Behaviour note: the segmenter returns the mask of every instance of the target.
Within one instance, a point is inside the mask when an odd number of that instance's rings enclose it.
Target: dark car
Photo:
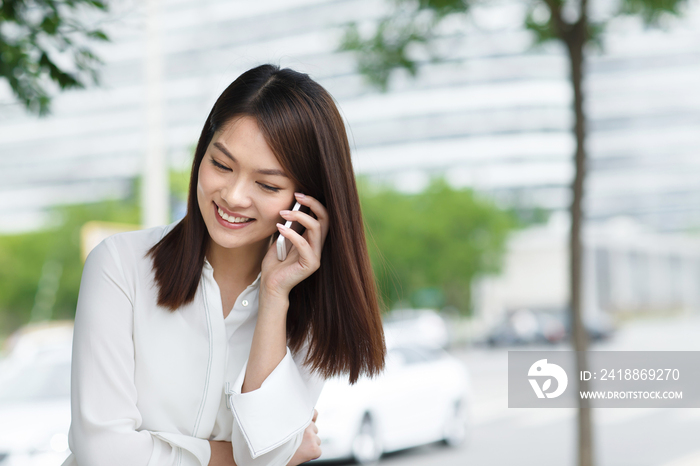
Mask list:
[[[538,312],[527,309],[519,309],[507,313],[504,318],[489,331],[486,337],[486,343],[492,346],[500,346],[523,345],[541,343],[557,343],[565,338],[565,331],[562,321],[555,316],[548,313]]]
[[[594,317],[587,316],[583,318],[583,323],[590,341],[601,341],[609,339],[615,334],[616,328],[612,319],[607,314],[600,312]],[[567,340],[572,333],[571,326],[571,312],[567,309],[561,312],[562,317],[562,321],[566,330]]]
[[[569,340],[571,335],[570,314],[567,310],[540,310],[521,309],[514,311],[508,312],[505,317],[488,332],[484,342],[491,346],[510,346],[548,343],[553,344]],[[614,334],[615,328],[611,320],[604,313],[596,318],[585,318],[584,323],[588,336],[591,341],[603,340],[609,338]]]

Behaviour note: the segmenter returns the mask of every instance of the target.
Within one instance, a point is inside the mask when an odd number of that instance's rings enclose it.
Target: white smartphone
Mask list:
[[[292,246],[291,241],[280,234],[277,239],[277,256],[279,261],[284,261],[286,258]],[[286,227],[292,229],[301,235],[305,229],[300,223],[295,221],[293,222],[288,220],[285,224]],[[292,211],[300,211],[309,214],[310,210],[307,206],[303,206],[296,201]]]

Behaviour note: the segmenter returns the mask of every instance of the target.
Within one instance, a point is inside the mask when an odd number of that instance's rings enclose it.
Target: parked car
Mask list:
[[[401,346],[388,349],[386,371],[374,379],[362,378],[353,386],[349,385],[346,379],[336,378],[328,380],[317,404],[318,416],[317,424],[322,442],[322,455],[318,461],[348,459],[353,459],[360,464],[370,464],[376,462],[382,454],[438,441],[454,446],[463,442],[468,434],[468,414],[470,407],[469,382],[467,370],[461,362],[441,349]]]
[[[395,346],[420,346],[428,348],[446,348],[449,344],[449,332],[447,322],[433,309],[402,309],[392,311],[384,317],[384,328],[387,342]]]
[[[613,320],[608,314],[602,312],[598,312],[595,317],[584,317],[584,321],[583,323],[590,341],[599,341],[606,340],[613,337],[616,331],[616,327]],[[563,324],[566,330],[567,338],[570,338],[571,332],[571,324],[570,313],[568,309],[566,309],[560,312]]]
[[[62,347],[53,344],[52,351],[38,351],[29,356],[26,352],[20,357],[11,354],[0,363],[0,464],[10,466],[60,466],[69,454],[68,437],[71,416],[70,411],[70,378],[71,348],[69,344]]]
[[[28,324],[16,331],[8,337],[3,346],[2,353],[7,355],[8,360],[16,360],[33,357],[41,353],[49,353],[58,348],[59,349],[71,344],[73,332],[73,320],[59,320],[57,321],[52,321]]]
[[[523,345],[537,343],[554,343],[562,340],[566,334],[563,325],[560,320],[540,313],[536,313],[528,309],[519,309],[515,311],[507,313],[501,321],[491,328],[486,338],[486,342],[492,346]]]
[[[569,339],[571,334],[570,317],[568,310],[541,310],[520,309],[507,313],[501,321],[492,327],[486,336],[485,342],[491,346],[525,345],[543,343],[558,343]],[[584,323],[589,339],[593,341],[609,338],[613,335],[615,330],[611,320],[605,314],[601,314],[596,318],[586,317]]]

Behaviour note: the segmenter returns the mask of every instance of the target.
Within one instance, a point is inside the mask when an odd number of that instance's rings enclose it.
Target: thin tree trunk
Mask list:
[[[582,317],[582,233],[583,213],[582,206],[586,168],[586,153],[585,148],[586,126],[583,104],[583,95],[582,84],[584,60],[583,49],[586,39],[586,20],[584,15],[573,27],[567,41],[571,70],[571,78],[574,90],[575,131],[576,141],[575,166],[575,175],[572,187],[573,198],[571,206],[570,259],[570,287],[572,334],[574,347],[576,354],[576,363],[578,374],[587,369],[587,352],[588,340]],[[593,466],[593,445],[591,415],[588,399],[579,397],[578,428],[579,466]],[[588,390],[589,383],[577,377],[579,391]]]

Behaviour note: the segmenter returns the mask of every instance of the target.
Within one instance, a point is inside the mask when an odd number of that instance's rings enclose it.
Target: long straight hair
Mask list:
[[[383,369],[386,350],[374,278],[369,259],[348,140],[343,121],[330,94],[306,74],[270,65],[261,65],[242,74],[217,99],[204,125],[196,148],[190,179],[186,216],[158,243],[147,252],[152,257],[156,283],[159,288],[158,303],[174,311],[194,299],[200,280],[207,247],[210,238],[197,201],[198,172],[203,158],[215,132],[235,118],[247,116],[255,119],[267,143],[290,178],[302,192],[319,200],[328,210],[329,230],[322,251],[320,268],[290,291],[287,319],[287,338],[290,349],[296,354],[308,340],[307,365],[325,377],[347,374],[351,383],[355,383],[360,375],[374,376]]]

